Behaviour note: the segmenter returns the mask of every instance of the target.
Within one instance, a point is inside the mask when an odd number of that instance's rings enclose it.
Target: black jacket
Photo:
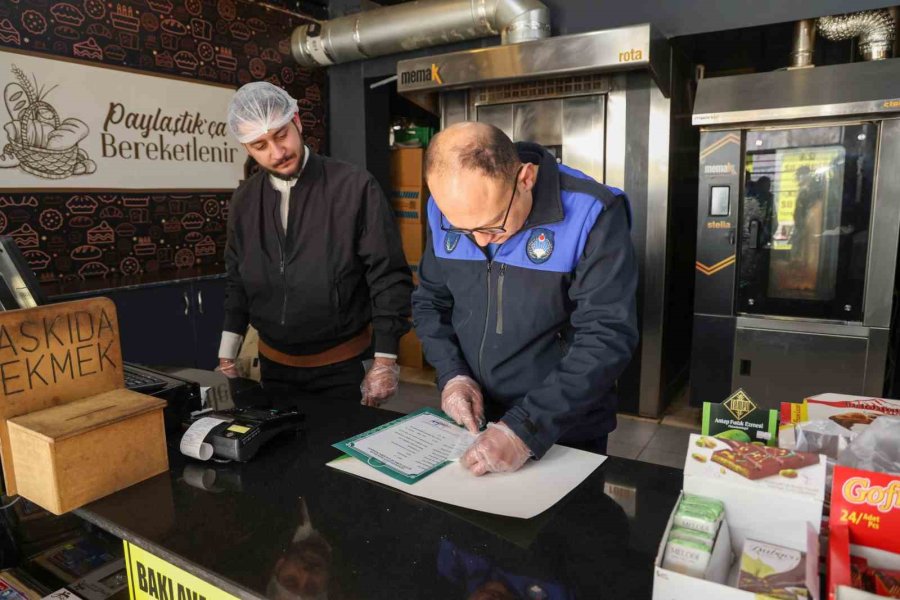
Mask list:
[[[249,321],[266,344],[287,354],[302,355],[319,353],[354,337],[371,322],[374,328],[374,351],[396,354],[400,337],[409,330],[411,277],[389,203],[373,177],[365,171],[347,163],[307,152],[311,154],[291,193],[287,232],[283,229],[279,213],[280,193],[272,187],[267,173],[261,171],[242,183],[232,196],[228,221],[228,240],[225,251],[227,275],[224,330],[244,335]]]
[[[543,147],[522,142],[517,145],[522,160],[540,165],[531,212],[523,229],[504,243],[492,260],[469,238],[441,230],[440,212],[432,198],[428,202],[429,238],[419,270],[420,284],[413,296],[414,323],[429,362],[436,368],[441,388],[455,375],[470,375],[480,383],[486,397],[503,407],[503,420],[528,446],[536,457],[542,456],[555,441],[587,441],[606,435],[616,427],[615,382],[629,362],[638,340],[635,301],[637,271],[631,239],[628,201],[622,191],[602,185],[580,172],[558,163]]]

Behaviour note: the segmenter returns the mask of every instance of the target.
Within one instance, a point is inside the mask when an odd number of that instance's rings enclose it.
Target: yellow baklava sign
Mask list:
[[[221,590],[193,575],[126,541],[124,547],[127,566],[129,591],[131,600],[237,600],[237,598]]]

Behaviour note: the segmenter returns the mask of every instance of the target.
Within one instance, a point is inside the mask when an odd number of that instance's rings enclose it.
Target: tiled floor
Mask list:
[[[690,434],[700,431],[699,410],[688,407],[687,398],[683,394],[666,412],[662,419],[654,420],[626,415],[620,415],[617,429],[610,435],[608,449],[610,455],[633,459],[683,469],[684,459],[688,446]],[[405,414],[426,406],[440,408],[440,397],[435,387],[403,382],[397,395],[381,408]]]

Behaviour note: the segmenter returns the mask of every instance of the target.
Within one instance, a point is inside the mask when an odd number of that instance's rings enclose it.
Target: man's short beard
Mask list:
[[[300,148],[298,164],[297,168],[290,174],[283,174],[274,170],[264,167],[262,168],[271,175],[281,180],[288,181],[297,178],[303,169],[306,149],[302,135],[296,124],[292,120],[292,123],[297,131],[300,142]]]
[[[290,174],[284,174],[275,170],[264,168],[268,173],[278,179],[289,181],[298,177],[303,168],[302,161],[301,161],[297,168]]]

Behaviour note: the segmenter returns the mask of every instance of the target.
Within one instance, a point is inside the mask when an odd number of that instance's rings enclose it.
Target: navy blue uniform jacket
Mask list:
[[[429,235],[419,270],[420,284],[413,296],[414,325],[428,361],[437,369],[439,388],[456,375],[468,375],[480,383],[487,402],[502,407],[504,421],[527,445],[538,459],[557,441],[574,442],[598,439],[616,428],[616,381],[629,362],[638,340],[635,301],[637,272],[630,232],[630,209],[623,191],[602,185],[581,172],[559,164],[549,152],[536,144],[518,143],[521,160],[540,165],[530,214],[523,228],[500,247],[492,260],[470,237],[442,231],[439,207],[430,198],[428,204]]]

